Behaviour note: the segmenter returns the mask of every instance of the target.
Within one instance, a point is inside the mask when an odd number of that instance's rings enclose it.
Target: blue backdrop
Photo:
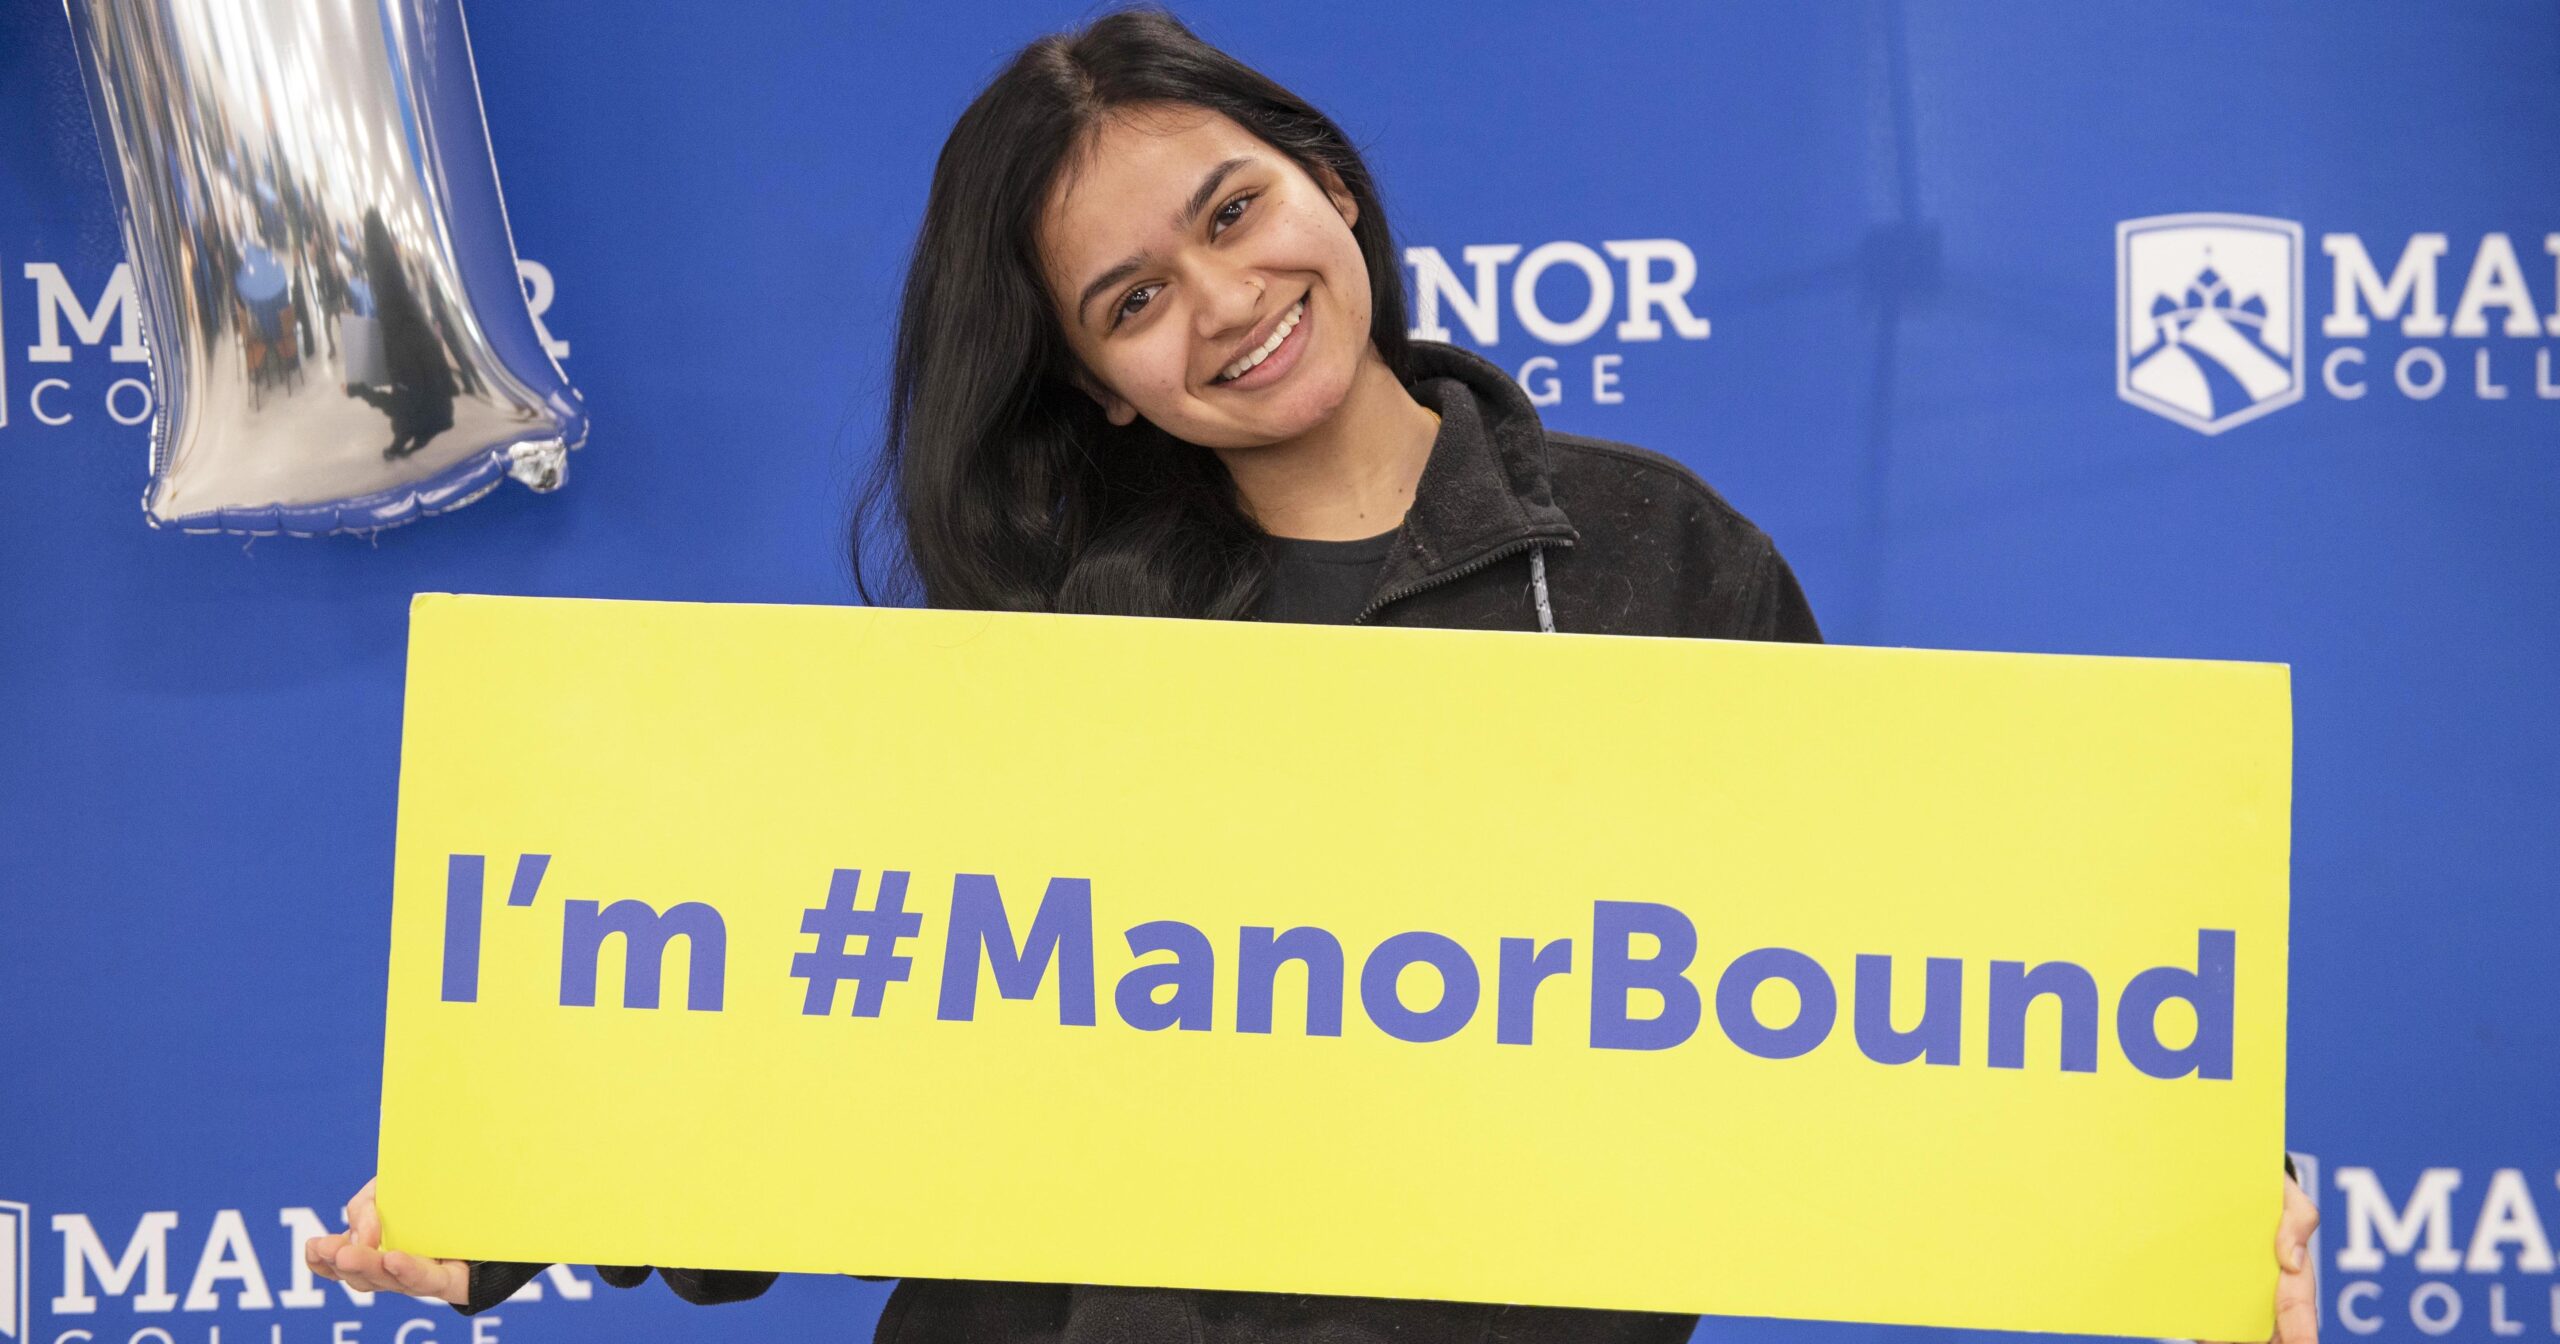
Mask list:
[[[1179,11],[1205,34],[1330,110],[1369,151],[1415,276],[1474,279],[1465,248],[1517,244],[1483,334],[1428,280],[1443,325],[1523,377],[1554,424],[1679,455],[1778,538],[1837,642],[2285,661],[2298,717],[2290,1146],[2315,1160],[2325,1329],[2343,1335],[2560,1338],[2547,1218],[2560,1218],[2560,915],[2550,879],[2560,857],[2560,679],[2560,10],[2542,4],[1856,3],[1582,11],[1519,1],[1439,6],[1196,2]],[[562,493],[505,489],[465,511],[363,540],[187,538],[143,526],[145,368],[63,322],[45,358],[49,282],[94,306],[123,257],[62,14],[44,0],[4,0],[0,36],[0,854],[0,1340],[335,1341],[867,1338],[884,1286],[795,1278],[758,1303],[708,1310],[571,1277],[481,1326],[396,1298],[363,1308],[295,1279],[296,1209],[334,1211],[372,1167],[406,600],[419,589],[781,603],[848,601],[844,497],[871,450],[897,282],[942,135],[1012,48],[1081,14],[1064,4],[480,6],[472,35],[518,248],[557,279],[544,319],[595,419]],[[1666,239],[1696,262],[1688,303],[1710,334],[1621,340],[1628,274],[1606,243]],[[1578,247],[1613,268],[1619,309],[1583,341],[1541,339],[1589,297]],[[1868,1327],[1710,1319],[1701,1338],[1770,1341],[1904,1334]],[[1564,243],[1524,306],[1511,277],[1546,243]],[[2511,247],[2531,311],[2489,303]]]

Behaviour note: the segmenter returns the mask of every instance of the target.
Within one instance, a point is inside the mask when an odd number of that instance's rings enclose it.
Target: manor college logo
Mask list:
[[[0,274],[0,429],[48,430],[100,414],[120,426],[138,426],[152,419],[155,392],[148,373],[139,302],[129,263],[117,263],[89,302],[82,299],[83,288],[55,262],[25,262],[20,266],[25,284],[17,301],[22,333],[30,328],[35,340],[23,347],[24,362],[33,366],[13,389],[7,333],[11,307],[9,277]],[[517,268],[537,336],[553,360],[567,359],[571,344],[554,338],[544,320],[555,293],[554,276],[543,263],[519,258]],[[111,340],[105,352],[111,364],[137,366],[98,389],[78,382],[86,371],[94,382],[94,362],[84,371],[75,357]]]
[[[2199,213],[2159,216],[2122,222],[2117,229],[2118,393],[2124,400],[2203,433],[2213,435],[2298,401],[2303,395],[2302,229],[2295,222],[2244,215]]]
[[[208,1222],[175,1210],[148,1211],[130,1222],[111,1216],[103,1229],[87,1212],[53,1212],[44,1220],[54,1244],[38,1248],[38,1219],[27,1203],[0,1199],[0,1344],[222,1344],[225,1339],[263,1344],[515,1344],[517,1312],[480,1314],[464,1322],[430,1300],[364,1292],[320,1279],[301,1258],[305,1241],[328,1230],[317,1211],[307,1206],[274,1208],[272,1220],[240,1208],[219,1208]],[[596,1285],[570,1265],[554,1264],[507,1300],[512,1304],[591,1301]],[[48,1293],[34,1275],[39,1266],[59,1273]]]
[[[2445,232],[2423,231],[2392,241],[2343,230],[2319,233],[2326,283],[2305,289],[2305,229],[2295,221],[2234,214],[2191,213],[2127,220],[2117,225],[2117,391],[2122,400],[2206,435],[2217,434],[2303,400],[2314,384],[2330,400],[2349,403],[2392,390],[2409,403],[2447,398],[2560,405],[2560,231],[2543,232],[2540,249],[2551,258],[2551,307],[2541,308],[2517,235],[2493,230],[2468,241],[2468,270],[2447,270],[2458,241]],[[2306,308],[2326,300],[2317,331],[2322,348],[2308,350]],[[2449,315],[2439,297],[2454,298]]]

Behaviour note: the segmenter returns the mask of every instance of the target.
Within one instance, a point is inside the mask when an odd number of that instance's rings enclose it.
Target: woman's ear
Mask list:
[[[1359,214],[1357,202],[1339,176],[1330,165],[1320,163],[1316,165],[1318,182],[1347,226],[1356,226]]]

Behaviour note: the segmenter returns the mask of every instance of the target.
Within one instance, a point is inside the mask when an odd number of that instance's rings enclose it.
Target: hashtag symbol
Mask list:
[[[824,904],[804,910],[800,931],[817,936],[814,950],[794,953],[791,974],[808,982],[803,1015],[832,1015],[838,983],[850,979],[856,986],[852,1016],[878,1017],[887,984],[908,979],[912,959],[896,952],[899,943],[917,934],[922,916],[902,908],[910,873],[895,870],[880,873],[878,898],[869,910],[857,907],[861,870],[835,869]],[[849,950],[852,938],[862,937],[865,949],[857,955]]]

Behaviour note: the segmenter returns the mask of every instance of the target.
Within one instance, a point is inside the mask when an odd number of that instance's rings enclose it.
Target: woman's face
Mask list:
[[[1123,108],[1104,122],[1084,156],[1070,163],[1043,211],[1040,244],[1050,293],[1072,350],[1091,377],[1083,383],[1116,425],[1141,417],[1177,438],[1214,449],[1247,449],[1289,440],[1328,420],[1344,403],[1370,344],[1370,278],[1352,229],[1358,207],[1336,182],[1333,190],[1222,114],[1184,105]],[[1238,376],[1228,376],[1258,352],[1263,362]]]

